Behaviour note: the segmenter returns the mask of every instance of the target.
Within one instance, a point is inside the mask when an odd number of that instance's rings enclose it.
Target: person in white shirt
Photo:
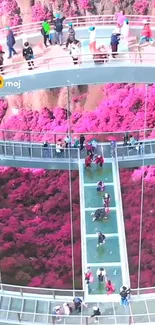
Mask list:
[[[64,311],[64,315],[69,316],[70,315],[70,311],[69,304],[68,303],[64,303],[63,306]]]
[[[126,19],[123,24],[122,28],[121,29],[121,35],[124,42],[126,46],[128,46],[129,32],[129,30],[130,28],[128,19]]]
[[[95,27],[90,27],[89,30],[90,35],[89,36],[89,45],[90,51],[93,55],[96,51],[96,31]]]
[[[106,270],[102,267],[100,267],[97,271],[96,275],[97,275],[99,283],[103,283],[104,279],[105,281],[105,283],[107,278],[106,275]]]
[[[70,47],[70,54],[72,57],[74,65],[77,65],[80,61],[81,46],[80,41],[76,40],[74,40]]]

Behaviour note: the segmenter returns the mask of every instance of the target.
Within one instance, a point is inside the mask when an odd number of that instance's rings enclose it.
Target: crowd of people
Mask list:
[[[130,26],[129,21],[126,16],[124,11],[121,11],[115,15],[117,23],[111,35],[111,38],[109,46],[103,44],[98,47],[97,44],[96,31],[96,27],[94,26],[89,27],[89,45],[90,53],[92,53],[94,62],[99,62],[103,63],[108,61],[110,54],[112,55],[112,58],[116,58],[117,56],[120,40],[123,40],[127,47],[129,38]],[[59,14],[55,14],[55,19],[51,23],[45,19],[42,24],[41,30],[41,34],[43,38],[44,47],[48,47],[48,45],[52,45],[57,44],[61,46],[64,44],[63,37],[63,23],[65,18]],[[71,56],[74,64],[76,65],[81,62],[81,42],[76,37],[76,32],[71,21],[68,25],[68,30],[67,39],[65,43],[65,49],[68,49]],[[152,37],[152,33],[149,22],[150,21],[144,20],[142,29],[139,40],[139,45],[146,43],[154,44],[154,40]],[[8,26],[6,29],[6,42],[8,49],[8,58],[11,58],[12,56],[17,54],[15,47],[16,43],[16,38],[12,29]],[[26,40],[23,45],[23,51],[22,49],[23,58],[27,61],[28,65],[28,69],[31,70],[34,68],[34,52],[32,47],[28,41]],[[4,58],[5,52],[0,44],[0,70],[3,75],[4,71],[3,66],[4,64]]]
[[[124,137],[123,144],[123,145],[128,147],[129,149],[129,151],[131,151],[135,149],[136,150],[138,154],[142,155],[144,152],[144,146],[143,142],[136,140],[134,136],[133,135],[129,135],[127,131]]]
[[[54,308],[52,314],[52,319],[53,325],[55,325],[57,321],[61,321],[63,316],[76,315],[81,314],[83,306],[85,309],[89,306],[79,297],[74,297],[73,302],[65,303],[61,306],[60,305],[55,307]],[[105,287],[108,295],[115,293],[115,285],[109,280],[108,279],[105,269],[102,267],[98,269],[96,274],[99,282],[102,283],[105,281]],[[130,290],[127,286],[122,286],[120,289],[120,304],[124,306],[128,306],[129,302]],[[98,306],[94,305],[92,309],[92,313],[89,317],[94,319],[94,323],[98,322],[99,318],[102,314]],[[89,292],[91,292],[90,283],[93,282],[93,275],[91,270],[89,266],[85,274],[86,285],[87,284],[89,288]]]

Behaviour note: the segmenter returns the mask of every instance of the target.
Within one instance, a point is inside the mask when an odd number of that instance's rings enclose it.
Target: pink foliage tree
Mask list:
[[[51,18],[51,14],[46,6],[41,4],[40,0],[39,2],[36,3],[32,8],[32,21],[34,22],[43,21],[44,19],[48,19],[47,20]]]
[[[73,234],[74,238],[73,251],[71,245],[70,199],[69,196],[69,177],[67,171],[53,171],[26,169],[4,168],[0,167],[0,244],[1,248],[0,253],[0,258],[2,277],[3,283],[12,283],[12,284],[71,289],[72,287],[72,254],[73,254],[75,266],[75,276],[77,288],[81,288],[81,254],[79,208],[78,179],[78,172],[72,172],[72,192],[73,214]]]
[[[20,9],[16,0],[2,0],[0,6],[0,14],[1,16],[5,15],[9,16],[10,20],[10,25],[13,26],[21,25],[22,23],[22,19],[20,15]]]
[[[137,14],[143,15],[147,15],[148,13],[149,5],[149,1],[147,0],[136,0],[134,4],[134,9],[136,14],[139,13]]]

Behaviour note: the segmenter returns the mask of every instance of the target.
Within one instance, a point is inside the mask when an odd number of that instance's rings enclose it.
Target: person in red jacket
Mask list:
[[[106,284],[106,288],[107,292],[108,295],[114,293],[115,292],[115,288],[114,283],[113,285],[109,279]]]
[[[148,21],[146,20],[143,21],[144,25],[144,26],[142,30],[140,39],[139,44],[140,45],[146,42],[149,42],[151,45],[154,41],[152,37],[152,32]]]
[[[90,167],[91,167],[92,159],[91,155],[88,155],[85,159],[85,168]]]
[[[102,167],[104,163],[104,158],[100,155],[98,155],[95,160],[95,162],[98,166],[99,163],[100,167]]]

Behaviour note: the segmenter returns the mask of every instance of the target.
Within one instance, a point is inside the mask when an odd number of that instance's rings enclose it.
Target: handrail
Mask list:
[[[53,69],[56,64],[61,66],[62,66],[64,71],[64,64],[70,64],[72,65],[72,69],[78,69],[76,68],[82,65],[80,64],[92,63],[94,64],[92,56],[92,54],[79,54],[79,61],[78,65],[74,65],[72,61],[71,55],[55,56],[51,58],[52,57],[46,57],[36,58],[33,60],[35,65],[35,68],[39,68],[46,67],[48,72],[53,70]],[[151,65],[155,66],[155,58],[154,53],[147,52],[143,53],[143,57],[137,59],[137,54],[139,54],[139,52],[118,52],[112,54],[117,54],[117,57],[111,61],[111,59],[107,62],[102,65],[103,68],[107,66],[108,66],[109,62],[111,67],[116,66],[118,66],[123,63],[129,64],[128,61],[129,61],[133,64],[140,65],[140,66],[144,64],[148,65],[148,61]],[[25,60],[24,61],[14,62],[13,63],[8,65],[4,65],[4,71],[5,74],[12,73],[13,71],[12,67],[15,67],[16,71],[16,75],[20,76],[19,72],[24,70],[28,71],[27,63]],[[41,60],[45,61],[40,65],[40,63],[37,67],[37,63],[42,61]],[[96,61],[100,61],[102,59],[98,58],[94,60]],[[35,70],[35,69],[30,72],[30,76]],[[5,71],[5,68],[9,68],[7,67],[11,67],[11,69],[6,69]],[[97,55],[101,55],[101,53],[96,53]],[[87,65],[85,65],[84,68],[87,68]],[[107,52],[107,54],[109,54],[110,55],[111,54]],[[25,65],[21,67],[22,64]],[[152,57],[148,57],[148,56],[148,55]],[[84,60],[82,63],[82,59]],[[10,82],[8,81],[6,80],[6,82]],[[57,70],[59,70],[58,67]],[[136,62],[139,61],[138,63]]]
[[[125,316],[122,312],[122,314],[115,314],[117,315],[112,314],[106,315],[107,314],[102,314],[98,316],[96,316],[100,319],[104,319],[113,318],[117,319],[117,317],[120,318],[130,317],[132,315],[130,314],[126,314],[125,312]],[[80,319],[85,319],[91,316],[86,314],[86,315],[68,315],[60,314],[61,317],[67,319],[73,319],[71,318]],[[21,314],[25,315],[29,315],[44,316],[42,315],[48,316],[52,316],[52,314],[48,313],[44,313],[33,312],[35,313],[30,312],[26,312],[22,311]],[[135,316],[139,317],[146,316],[149,315],[146,313],[134,313],[134,318]],[[18,314],[18,312],[14,310],[9,310],[9,313]],[[152,316],[155,316],[155,313],[150,313],[148,314]],[[4,309],[0,309],[1,312],[6,312],[6,310]],[[2,317],[1,319],[3,319]],[[99,324],[101,324],[100,322]],[[144,322],[145,324],[145,321]],[[70,322],[69,323],[70,325]],[[137,325],[137,322],[136,323]]]
[[[114,15],[93,15],[73,17],[67,17],[64,22],[64,26],[66,26],[68,22],[72,21],[74,25],[74,27],[79,27],[83,25],[85,26],[89,26],[90,24],[95,23],[96,25],[101,24],[115,24],[116,22],[116,14]],[[24,32],[31,32],[36,31],[40,28],[43,21],[38,21],[40,22],[33,22],[21,25],[13,26],[12,25],[12,30],[14,31],[16,35],[20,34]],[[155,24],[155,18],[154,16],[140,15],[126,15],[126,17],[130,20],[130,24],[136,23],[141,24],[143,24],[143,20],[146,19],[150,22],[151,25]],[[3,28],[1,30],[0,28],[0,33],[4,33],[7,29]],[[27,29],[24,30],[25,26]]]
[[[134,130],[128,130],[116,131],[98,132],[82,132],[82,134],[91,135],[97,134],[102,135],[113,134],[123,134],[136,132],[141,133],[139,132],[144,132],[144,129],[138,129]],[[45,132],[30,131],[18,130],[10,129],[0,128],[0,132],[4,132],[9,133],[9,132],[22,133],[39,134],[45,134]],[[69,133],[65,132],[58,132],[46,131],[46,134],[59,135],[66,135]],[[148,132],[155,131],[155,129],[153,128],[147,128],[149,129],[145,129],[145,131],[150,131]],[[76,135],[74,134],[78,134],[80,135],[81,133],[71,131],[71,134]]]
[[[28,142],[36,144],[36,143],[45,141],[45,139],[55,144],[59,137],[64,137],[69,133],[62,132],[58,132],[56,133],[51,131],[41,132],[27,131],[7,129],[0,129],[0,142],[4,142],[11,141],[17,142],[21,141],[26,143]],[[107,137],[108,142],[110,139],[108,140],[108,136],[114,136],[116,137],[116,141],[123,141],[123,138],[126,133],[133,134],[135,133],[139,135],[142,133],[142,139],[144,130],[140,128],[140,130],[115,131],[115,132],[110,131],[108,132],[84,132],[82,133],[86,136],[92,137],[97,136],[103,136]],[[80,136],[81,133],[72,131],[70,136]],[[146,129],[146,132],[148,132],[150,137],[154,129]],[[153,141],[155,140],[148,137],[147,141],[145,142]],[[101,139],[98,141],[103,142],[107,141],[105,139]],[[27,142],[26,137],[24,140],[24,135],[29,137]],[[18,139],[21,135],[23,139]],[[15,138],[17,135],[17,139]],[[51,139],[52,136],[52,141]]]

